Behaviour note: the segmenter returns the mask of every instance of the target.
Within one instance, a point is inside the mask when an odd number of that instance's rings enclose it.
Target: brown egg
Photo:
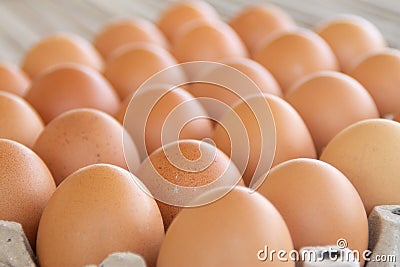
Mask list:
[[[42,39],[33,46],[26,53],[21,65],[23,70],[32,78],[36,76],[47,69],[60,63],[78,63],[92,68],[96,70],[101,71],[103,67],[103,63],[101,57],[91,44],[86,40],[76,35],[69,33],[57,33]]]
[[[4,63],[0,63],[0,91],[4,91],[12,93],[20,96],[24,96],[30,84],[30,80],[23,71],[16,66],[11,64]]]
[[[100,111],[91,109],[76,109],[64,113],[48,124],[38,138],[33,149],[46,163],[53,175],[57,185],[59,184],[69,175],[80,168],[97,163],[107,163],[126,168],[124,153],[123,135],[124,131],[122,126],[112,117]],[[136,150],[135,162],[131,162],[132,166],[139,166],[139,157]]]
[[[254,56],[254,59],[268,69],[277,80],[285,94],[289,87],[300,78],[311,73],[323,70],[338,70],[338,65],[335,56],[329,46],[322,38],[312,31],[304,29],[299,29],[295,31],[278,34],[266,41],[266,43],[262,44]]]
[[[218,20],[210,22],[210,21],[199,20],[186,25],[179,33],[172,44],[172,52],[179,62],[200,61],[217,61],[223,58],[230,57],[247,57],[247,51],[244,45],[234,30],[230,26],[223,22]]]
[[[397,192],[400,187],[400,174],[398,170],[400,165],[400,123],[384,119],[369,119],[352,125],[345,129],[332,139],[323,152],[320,159],[329,163],[344,173],[358,191],[364,203],[365,208],[368,214],[372,211],[373,207],[381,205],[400,204],[400,194]]]
[[[121,98],[124,99],[134,92],[150,77],[162,70],[177,64],[176,60],[169,52],[162,48],[154,45],[141,43],[143,44],[135,44],[123,47],[122,49],[116,51],[107,62],[104,73],[105,77],[110,81]],[[177,68],[174,76],[165,77],[162,83],[175,84],[175,81],[183,79],[184,73]]]
[[[356,79],[368,90],[375,102],[382,117],[400,112],[400,104],[399,106],[400,92],[399,88],[400,86],[400,50],[388,49],[384,51],[373,53],[365,57],[353,70],[350,75]]]
[[[356,65],[366,54],[384,49],[386,46],[386,42],[377,28],[369,21],[359,16],[353,15],[342,15],[324,22],[316,28],[316,32],[328,43],[337,57],[341,70],[346,73],[350,72]]]
[[[214,266],[228,266],[232,267],[255,266],[294,266],[294,262],[290,260],[284,262],[277,259],[276,254],[273,259],[269,258],[264,262],[258,259],[264,257],[263,252],[267,246],[269,253],[272,249],[276,251],[283,250],[288,252],[293,249],[290,234],[282,217],[271,203],[257,192],[250,193],[248,189],[239,186],[235,188],[222,198],[210,204],[193,208],[186,208],[181,211],[171,225],[162,244],[156,267],[168,267],[173,266],[180,267],[189,266],[193,267]],[[203,195],[205,199],[219,190],[216,189]]]
[[[242,98],[247,97],[254,94],[269,93],[280,96],[282,95],[280,88],[273,76],[262,66],[258,63],[248,58],[227,58],[220,61],[223,65],[217,65],[208,69],[208,71],[204,71],[196,76],[194,80],[201,81],[209,81],[209,83],[202,82],[194,83],[184,87],[188,91],[198,98],[202,97],[220,101],[231,107]],[[235,88],[226,88],[223,86],[218,85],[214,82],[219,80],[223,83],[243,83],[240,79],[244,79],[244,75],[259,88],[249,88],[245,85],[242,87],[236,87],[242,91],[235,91]],[[222,105],[213,105],[204,103],[204,106],[210,116],[219,120],[228,107]],[[233,67],[236,71],[232,70]]]
[[[165,229],[167,229],[180,210],[182,206],[187,206],[193,200],[193,196],[187,197],[186,192],[180,192],[181,187],[188,187],[196,189],[195,196],[200,194],[206,190],[210,190],[219,186],[234,186],[238,183],[244,185],[239,172],[236,167],[224,153],[207,143],[194,140],[180,140],[182,141],[168,144],[158,149],[154,152],[146,159],[135,173],[141,180],[155,197],[162,215]],[[157,181],[156,178],[164,180],[165,185]],[[211,187],[201,188],[214,183]],[[174,186],[180,186],[174,190]],[[190,168],[195,167],[195,169]]]
[[[285,31],[294,29],[296,26],[294,20],[284,11],[277,6],[270,4],[255,4],[247,7],[241,10],[230,20],[229,24],[238,34],[246,45],[248,49],[251,53],[255,51],[260,44],[260,42],[276,33],[280,31]]]
[[[125,45],[140,42],[151,43],[168,49],[169,45],[161,32],[152,22],[145,19],[138,18],[132,19],[126,18],[128,19],[121,19],[113,21],[105,25],[103,29],[95,36],[93,43],[102,56],[106,59],[115,51]]]
[[[62,64],[50,69],[35,79],[25,97],[39,113],[46,124],[59,115],[64,112],[76,108],[93,108],[101,110],[110,114],[114,114],[119,109],[119,100],[117,95],[111,86],[104,77],[97,72],[85,66],[76,64]]]
[[[38,231],[37,246],[37,255],[41,267],[57,266],[79,267],[94,263],[98,264],[112,252],[131,251],[144,257],[148,267],[155,267],[158,251],[164,236],[163,224],[160,213],[154,200],[141,190],[137,183],[137,178],[127,171],[116,166],[104,164],[97,164],[83,168],[69,176],[57,189],[49,201],[42,215]]]
[[[186,24],[195,20],[200,20],[198,19],[209,21],[218,20],[219,16],[215,9],[205,1],[190,0],[183,1],[177,2],[173,5],[167,8],[160,16],[158,22],[158,26],[165,35],[170,41],[173,41],[180,29]]]
[[[23,99],[16,95],[0,91],[0,138],[10,139],[18,142],[28,147],[32,147],[37,138],[43,129],[44,126],[42,120],[34,109]]]
[[[306,76],[293,86],[286,95],[286,99],[300,114],[309,129],[318,152],[320,154],[331,139],[342,130],[353,123],[366,119],[374,118],[378,118],[379,114],[376,106],[372,98],[362,85],[354,79],[342,73],[330,71],[322,71]]]
[[[336,245],[339,239],[345,239],[350,249],[362,252],[368,248],[368,223],[366,214],[360,197],[355,189],[346,177],[339,171],[327,163],[312,159],[294,159],[281,164],[271,169],[264,182],[257,191],[270,200],[281,214],[286,222],[293,240],[295,250],[307,246],[319,246]]]
[[[295,110],[286,102],[282,99],[276,96],[266,94],[263,96],[256,96],[246,99],[248,103],[242,102],[233,107],[233,110],[226,113],[217,126],[213,135],[213,139],[217,146],[228,155],[232,155],[232,159],[242,172],[244,169],[243,178],[247,186],[253,178],[258,178],[268,171],[270,167],[290,159],[303,157],[316,158],[316,153],[311,136],[304,122]],[[262,104],[261,101],[267,102],[271,111],[256,107]],[[249,152],[248,162],[246,167],[244,155]],[[262,146],[268,151],[262,156],[260,155]],[[267,119],[267,125],[262,125],[262,118]],[[247,133],[247,137],[240,130],[242,126]],[[240,151],[235,155],[233,155],[233,149]],[[241,120],[234,120],[237,115]],[[264,128],[264,134],[260,131]],[[256,101],[261,102],[255,105]],[[236,139],[238,143],[233,143]]]
[[[133,97],[126,111],[124,126],[132,137],[137,146],[142,161],[149,155],[164,144],[181,139],[194,139],[201,140],[205,138],[211,137],[213,130],[212,123],[207,117],[207,113],[199,102],[189,93],[178,87],[171,90],[167,87],[160,87],[141,92]]]
[[[0,220],[13,221],[17,222],[21,224],[32,248],[35,250],[36,236],[40,218],[48,200],[49,200],[55,189],[55,184],[52,175],[44,163],[36,154],[26,147],[16,142],[5,139],[0,139]]]

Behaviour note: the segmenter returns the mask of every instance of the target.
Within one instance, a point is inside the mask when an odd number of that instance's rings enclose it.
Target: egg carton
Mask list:
[[[366,267],[400,267],[400,206],[388,205],[375,207],[369,217],[369,248],[371,252],[366,263]],[[0,267],[37,267],[38,263],[20,224],[15,222],[0,221]],[[338,249],[336,245],[335,246],[315,247],[305,247],[300,250],[300,256],[303,250],[314,251],[317,258],[315,259],[304,260],[296,264],[297,267],[312,267],[319,266],[342,267],[347,267],[360,266],[350,257],[345,259],[339,257],[350,254],[346,253],[337,253]],[[128,252],[111,253],[98,267],[146,267],[145,261],[139,255]],[[338,248],[345,252],[352,252],[347,248]],[[95,267],[98,265],[89,265],[85,267]]]

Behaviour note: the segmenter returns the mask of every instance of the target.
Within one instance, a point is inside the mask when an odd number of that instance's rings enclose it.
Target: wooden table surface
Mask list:
[[[94,35],[103,25],[112,19],[123,17],[143,17],[155,21],[162,10],[175,1],[151,0],[50,0],[0,0],[0,61],[9,62],[19,64],[24,52],[33,44],[41,38],[57,31],[76,33],[91,41]],[[281,7],[292,15],[299,25],[312,28],[322,20],[341,13],[348,13],[361,15],[375,24],[382,32],[391,47],[400,48],[400,0],[394,0],[266,0],[262,1],[258,0],[208,0],[217,10],[225,20],[229,19],[232,15],[246,5],[253,3],[272,3]]]

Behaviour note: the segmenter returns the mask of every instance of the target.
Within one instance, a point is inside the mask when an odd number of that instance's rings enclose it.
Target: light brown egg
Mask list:
[[[345,176],[339,171],[327,163],[312,159],[294,159],[281,164],[271,169],[264,182],[257,191],[270,200],[281,214],[287,224],[296,250],[306,246],[319,246],[336,245],[339,239],[345,239],[350,249],[362,252],[368,248],[368,220],[361,200],[356,190]]]
[[[345,174],[357,190],[360,195],[368,215],[375,206],[398,204],[400,203],[400,195],[397,190],[400,188],[400,172],[398,171],[400,164],[400,123],[384,119],[369,119],[352,125],[345,129],[332,139],[323,152],[320,159],[329,163]]]
[[[18,142],[28,147],[32,147],[34,143],[44,127],[42,120],[34,109],[23,99],[16,95],[0,91],[0,138],[10,139]]]
[[[316,151],[310,134],[305,124],[297,112],[286,102],[282,99],[276,96],[266,94],[263,96],[256,96],[246,99],[251,105],[245,102],[238,103],[233,109],[224,115],[214,131],[213,139],[217,146],[228,155],[232,155],[232,159],[241,171],[245,168],[243,175],[244,180],[247,186],[253,178],[258,178],[268,171],[271,165],[273,166],[287,160],[301,157],[316,158]],[[253,105],[258,101],[266,101],[269,106],[271,115],[268,110],[255,109],[257,105]],[[259,118],[267,118],[269,125],[262,125]],[[249,156],[247,166],[243,155],[249,152]],[[269,152],[261,156],[262,146]],[[243,135],[240,130],[243,126],[248,136]],[[233,149],[237,149],[240,153],[233,155]],[[237,115],[241,120],[234,120]],[[263,134],[260,129],[265,129]],[[233,142],[238,139],[238,143]]]
[[[162,48],[154,45],[141,43],[126,46],[115,52],[108,61],[105,68],[104,75],[108,79],[122,99],[124,99],[134,92],[150,77],[162,70],[177,64],[176,60],[169,52]],[[177,68],[174,76],[165,77],[162,83],[175,84],[175,81],[183,79],[184,73]]]
[[[94,263],[99,264],[111,253],[131,251],[140,255],[145,259],[148,267],[155,267],[158,251],[164,236],[164,232],[161,215],[154,200],[141,190],[133,174],[116,166],[104,164],[96,164],[81,169],[69,176],[57,189],[49,201],[42,215],[38,231],[37,246],[37,255],[41,267],[58,266],[79,267]]]
[[[76,64],[61,64],[50,69],[35,79],[25,97],[30,104],[36,109],[43,119],[46,124],[57,116],[66,111],[76,108],[93,108],[101,110],[110,114],[114,114],[119,109],[119,99],[112,87],[102,75],[90,68]]]
[[[200,61],[217,61],[223,58],[230,57],[247,57],[247,51],[243,43],[233,29],[225,23],[221,21],[209,21],[199,20],[186,25],[179,33],[172,44],[172,52],[173,54],[179,62]]]
[[[147,187],[156,198],[162,215],[165,229],[167,229],[173,220],[180,211],[182,206],[187,206],[193,198],[185,199],[185,194],[180,192],[179,187],[187,187],[196,188],[196,196],[204,192],[204,186],[214,183],[208,190],[221,186],[234,186],[239,183],[244,185],[239,172],[236,167],[224,153],[207,143],[202,143],[196,140],[180,140],[179,143],[168,144],[152,153],[141,165],[135,174]],[[154,177],[164,180],[166,185],[156,182]],[[191,163],[199,169],[194,170],[189,166]],[[175,191],[168,187],[178,186]],[[179,206],[174,199],[179,198]]]
[[[230,20],[229,24],[238,34],[246,45],[249,51],[253,53],[264,39],[268,38],[280,31],[286,31],[294,29],[296,26],[294,20],[287,13],[277,6],[270,4],[256,4],[247,7],[241,10]]]
[[[60,63],[78,63],[92,68],[99,71],[103,70],[103,63],[101,57],[91,44],[86,40],[74,34],[68,33],[57,33],[42,39],[29,49],[26,53],[21,64],[23,70],[32,78],[36,76],[47,69]]]
[[[103,29],[95,36],[93,43],[104,59],[108,59],[113,52],[125,45],[140,42],[151,43],[166,48],[170,47],[166,39],[157,27],[152,22],[145,19],[137,18],[133,19],[127,18],[112,21],[105,25]]]
[[[359,16],[353,15],[341,15],[324,22],[316,28],[316,32],[328,43],[337,57],[341,70],[346,73],[350,72],[364,56],[369,53],[378,51],[384,49],[386,46],[386,42],[378,29],[369,21]]]
[[[266,43],[260,45],[259,49],[254,55],[254,59],[268,69],[277,80],[285,94],[289,88],[300,78],[311,73],[324,70],[338,70],[338,64],[335,56],[327,43],[322,38],[312,31],[304,29],[299,29],[295,31],[278,34],[266,41]]]
[[[12,93],[20,96],[24,96],[30,84],[30,81],[26,74],[18,67],[14,65],[6,63],[0,63],[0,91],[4,91]]]
[[[26,235],[33,250],[35,250],[36,236],[40,218],[48,200],[49,200],[55,189],[55,184],[52,175],[42,160],[33,152],[28,148],[14,141],[0,138],[0,220],[13,221],[20,223]]]
[[[372,98],[363,86],[353,78],[342,73],[330,71],[322,71],[306,76],[293,86],[286,95],[286,99],[300,114],[309,129],[318,152],[320,154],[331,139],[342,130],[353,123],[366,119],[374,118],[378,118],[379,114],[376,106]]]
[[[388,49],[384,51],[373,53],[365,57],[353,70],[350,75],[360,82],[368,91],[374,100],[382,117],[400,112],[400,107],[399,103],[400,95],[400,74],[399,76],[400,68],[400,50]]]
[[[215,9],[205,1],[190,0],[183,1],[177,2],[162,12],[158,21],[158,26],[168,39],[172,42],[175,38],[177,34],[184,25],[191,22],[195,20],[204,20],[209,21],[218,20],[219,16]]]
[[[124,153],[123,135],[124,131],[122,126],[113,118],[105,113],[94,109],[76,109],[64,113],[48,124],[38,138],[33,149],[46,163],[53,175],[57,185],[59,184],[69,175],[80,168],[97,163],[107,163],[126,168]],[[136,150],[135,162],[131,162],[131,166],[139,166],[139,157]]]
[[[207,113],[199,102],[189,93],[179,87],[169,90],[167,86],[161,86],[153,89],[141,92],[133,97],[126,111],[124,126],[132,137],[137,146],[142,161],[149,155],[164,144],[181,139],[195,139],[200,140],[211,137],[213,130],[212,123],[207,117]]]
[[[269,201],[256,192],[250,193],[249,189],[240,186],[235,188],[224,197],[210,204],[193,208],[186,208],[181,211],[171,225],[162,244],[156,267],[168,267],[173,266],[180,267],[189,266],[193,267],[214,266],[228,266],[232,267],[255,266],[294,266],[294,262],[290,260],[286,261],[280,261],[275,257],[262,261],[257,258],[265,257],[262,252],[267,245],[268,251],[275,250],[291,251],[293,249],[290,235],[287,226],[279,213]],[[209,197],[216,193],[218,188],[203,195],[203,199]]]
[[[197,98],[202,97],[220,101],[231,107],[242,98],[250,96],[259,93],[269,93],[280,96],[282,95],[280,88],[273,76],[262,66],[258,63],[248,58],[227,58],[220,61],[223,65],[217,65],[207,71],[197,74],[194,80],[201,81],[209,81],[212,83],[199,82],[183,87]],[[240,87],[241,91],[237,92],[236,93],[235,88],[226,88],[216,84],[212,81],[222,80],[219,77],[230,83],[233,82],[242,83],[241,79],[245,79],[241,76],[246,74],[246,78],[251,80],[258,88],[245,90],[245,88]],[[228,107],[221,105],[211,105],[204,104],[204,106],[210,116],[219,120]],[[228,67],[234,68],[237,72],[232,70]],[[239,71],[243,75],[237,76]]]

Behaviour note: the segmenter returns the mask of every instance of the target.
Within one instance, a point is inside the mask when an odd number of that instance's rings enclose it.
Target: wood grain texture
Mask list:
[[[175,1],[151,0],[144,1],[140,0],[71,0],[67,1],[59,0],[0,0],[0,61],[9,62],[19,64],[24,52],[39,39],[55,32],[74,32],[91,41],[94,35],[104,24],[113,19],[123,17],[143,17],[155,21],[162,10]],[[252,3],[272,3],[278,5],[292,15],[299,25],[312,28],[323,20],[338,14],[348,13],[360,15],[374,23],[382,32],[391,47],[400,48],[400,0],[323,0],[304,0],[300,1],[292,0],[208,0],[217,10],[225,20],[230,18],[235,12],[239,11],[242,7]]]

